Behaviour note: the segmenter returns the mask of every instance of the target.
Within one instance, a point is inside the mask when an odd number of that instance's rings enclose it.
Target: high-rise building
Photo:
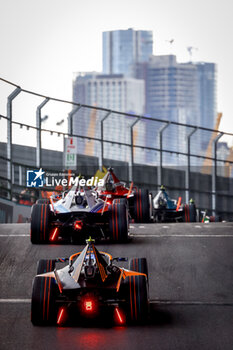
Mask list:
[[[127,76],[131,76],[131,69],[133,64],[139,62],[147,62],[152,54],[153,52],[153,36],[152,31],[140,30],[135,31],[131,28],[127,30],[119,30],[103,32],[103,74],[123,74]]]
[[[212,63],[198,62],[193,64],[197,67],[198,79],[198,95],[199,105],[200,121],[200,125],[204,127],[214,129],[216,120],[217,112],[216,84],[216,76],[217,72],[216,64]],[[206,132],[201,139],[201,149],[206,150],[208,146],[209,141],[211,137],[210,133]]]
[[[191,63],[177,63],[175,55],[164,55],[160,56],[151,56],[149,63],[138,63],[133,66],[134,78],[144,79],[146,87],[146,112],[150,117],[211,128],[213,128],[216,118],[216,65],[212,63]],[[166,149],[185,151],[187,130],[183,127],[176,127],[176,133],[170,125],[164,132],[165,144]],[[193,143],[191,151],[194,153],[199,153],[206,150],[211,136],[210,133],[198,132],[192,138]],[[157,125],[149,122],[147,127],[146,138],[148,145],[158,146],[158,140],[155,136]],[[166,159],[171,159],[170,155],[167,155]],[[153,159],[157,158],[154,154]]]
[[[78,73],[73,83],[73,101],[84,104],[102,107],[122,112],[132,112],[138,114],[144,113],[145,103],[144,93],[145,89],[145,85],[144,80],[135,79],[135,78],[126,77],[122,74],[115,74],[107,75],[94,72],[89,73]]]
[[[78,73],[73,82],[73,102],[106,108],[115,111],[137,114],[143,114],[145,106],[145,84],[144,80],[135,79],[119,74],[106,75],[94,72],[88,73]],[[100,138],[100,122],[107,112],[96,111],[95,109],[82,109],[73,117],[73,133],[85,136]],[[130,143],[130,126],[134,120],[130,117],[122,116],[113,112],[104,123],[104,138],[107,139],[124,143]],[[119,146],[112,144],[107,145],[105,153],[105,157],[113,159],[129,161],[129,148],[125,152]],[[100,152],[100,144],[97,142],[94,143],[86,140],[79,140],[79,152],[85,154],[95,156],[99,156]],[[145,135],[144,131],[141,129],[140,135]]]

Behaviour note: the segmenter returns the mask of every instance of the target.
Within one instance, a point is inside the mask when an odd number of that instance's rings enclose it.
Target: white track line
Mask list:
[[[28,237],[31,235],[29,234],[0,234],[0,237]]]
[[[0,299],[0,303],[30,303],[31,301],[31,299]]]
[[[174,301],[170,300],[165,301],[161,300],[152,300],[154,299],[150,300],[150,304],[163,305],[197,305],[216,306],[233,306],[233,302],[213,302],[193,301]],[[0,299],[0,303],[7,303],[7,304],[11,303],[15,304],[16,303],[31,303],[31,299]]]
[[[154,300],[150,300],[150,304],[167,305],[198,305],[215,306],[233,306],[233,302],[212,302],[194,301],[170,301]]]
[[[187,234],[189,235],[181,234],[138,234],[132,233],[134,234],[130,234],[130,236],[135,237],[144,238],[148,237],[165,238],[179,237],[182,238],[186,237],[197,238],[204,238],[208,237],[219,238],[233,238],[233,235],[227,235],[221,234],[223,235],[218,234],[214,235],[208,234]]]

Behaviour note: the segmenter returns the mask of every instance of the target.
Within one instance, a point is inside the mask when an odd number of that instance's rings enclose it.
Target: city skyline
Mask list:
[[[106,1],[100,1],[98,5],[88,0],[83,5],[71,0],[68,7],[64,0],[56,1],[52,0],[48,3],[43,0],[39,3],[23,0],[19,3],[11,0],[7,2],[0,0],[1,20],[0,29],[2,53],[0,60],[2,77],[12,81],[26,89],[54,97],[72,100],[72,80],[73,72],[82,71],[102,71],[102,32],[112,30],[133,28],[137,30],[152,30],[154,39],[154,54],[167,54],[172,53],[177,55],[178,62],[188,62],[190,58],[187,47],[192,46],[198,50],[193,49],[193,61],[213,62],[217,64],[218,70],[218,111],[223,111],[223,115],[220,130],[233,132],[233,124],[231,116],[232,104],[231,93],[231,82],[233,78],[231,72],[232,52],[226,40],[226,32],[229,42],[233,31],[230,16],[232,5],[225,1],[209,2],[196,1],[192,9],[184,0],[180,0],[175,4],[167,0],[153,4],[149,1],[119,1],[117,6]],[[48,119],[46,127],[52,127],[56,120],[55,117]],[[3,90],[1,83],[0,90],[2,99],[1,106],[5,103],[4,99],[7,95]],[[168,43],[170,39],[175,39],[173,44]],[[88,17],[88,22],[84,19]]]

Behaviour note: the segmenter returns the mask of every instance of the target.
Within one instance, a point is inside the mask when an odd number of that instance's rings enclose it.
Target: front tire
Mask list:
[[[37,275],[49,272],[54,271],[56,262],[55,260],[50,260],[42,259],[37,262]]]
[[[129,270],[138,272],[146,274],[148,279],[148,268],[147,259],[145,258],[132,258],[134,259],[130,259],[129,264]]]

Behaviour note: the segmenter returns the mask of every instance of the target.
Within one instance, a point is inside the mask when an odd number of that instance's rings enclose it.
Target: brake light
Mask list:
[[[59,313],[58,316],[57,320],[57,324],[59,325],[63,323],[64,309],[65,308],[62,308]]]
[[[85,310],[89,312],[93,310],[93,305],[92,301],[88,300],[89,301],[85,301]]]
[[[55,228],[55,231],[54,229],[51,239],[52,242],[54,240],[57,234],[58,228]]]
[[[123,320],[121,315],[117,307],[116,309],[115,309],[117,314],[118,320],[120,323],[123,323]]]
[[[78,220],[74,222],[74,228],[77,230],[81,230],[83,226],[83,222],[80,220]]]

